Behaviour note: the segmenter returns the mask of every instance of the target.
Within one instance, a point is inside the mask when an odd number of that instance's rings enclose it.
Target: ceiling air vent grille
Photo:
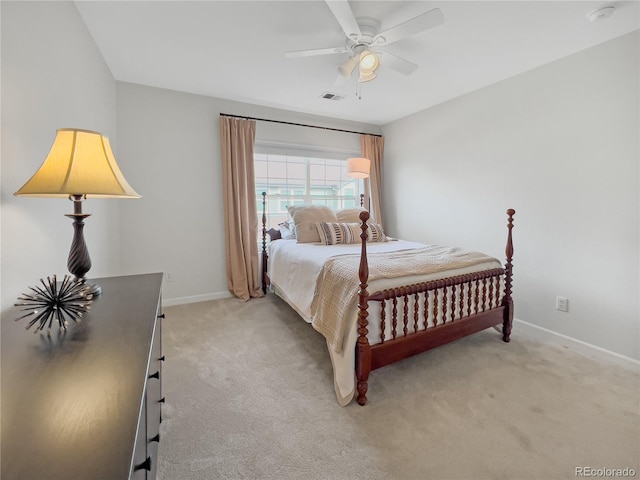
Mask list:
[[[338,94],[329,92],[325,92],[320,95],[320,98],[327,99],[327,100],[338,101],[342,100],[347,97],[343,95]]]

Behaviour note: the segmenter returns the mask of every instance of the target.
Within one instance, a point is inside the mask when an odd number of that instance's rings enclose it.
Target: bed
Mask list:
[[[295,224],[296,238],[289,238],[280,231],[290,232],[288,227],[266,230],[266,193],[263,192],[262,246],[263,291],[270,290],[282,298],[306,321],[325,337],[333,366],[335,391],[338,403],[344,406],[356,398],[359,405],[367,404],[368,381],[371,371],[392,363],[491,327],[501,326],[502,340],[509,343],[513,316],[512,281],[512,234],[514,210],[508,209],[506,260],[504,267],[496,258],[459,248],[418,243],[386,238],[380,225],[369,223],[369,213],[364,209],[349,209],[350,222],[326,222],[314,209],[310,225]],[[302,226],[321,238],[301,241],[306,234]]]

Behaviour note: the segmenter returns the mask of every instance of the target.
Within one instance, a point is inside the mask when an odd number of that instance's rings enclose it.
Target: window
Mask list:
[[[330,206],[334,210],[359,206],[363,180],[347,177],[345,160],[307,156],[285,155],[266,153],[254,153],[256,199],[258,210],[259,225],[261,225],[262,213],[262,192],[267,192],[267,229],[278,225],[288,219],[287,206],[308,203]]]

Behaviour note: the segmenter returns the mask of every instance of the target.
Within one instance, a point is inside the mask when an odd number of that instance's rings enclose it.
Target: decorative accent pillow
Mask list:
[[[287,226],[283,225],[281,225],[279,230],[281,238],[285,240],[295,239],[296,238],[294,232],[290,230]]]
[[[352,227],[357,224],[320,222],[315,224],[320,237],[320,241],[325,245],[348,244],[356,243],[359,239],[354,236],[355,232]]]
[[[360,219],[359,216],[362,211],[366,211],[366,209],[362,207],[356,207],[354,208],[347,208],[334,212],[336,213],[337,221],[343,223],[360,223]]]
[[[328,245],[361,243],[360,237],[361,231],[360,223],[340,223],[318,222],[316,226],[318,232],[322,243]],[[387,238],[380,224],[368,224],[368,228],[367,232],[368,236],[367,242],[386,242]]]
[[[294,223],[292,218],[290,216],[289,219],[286,221],[278,224],[279,227],[284,227],[292,231],[294,230]]]
[[[271,241],[274,241],[278,239],[281,239],[281,233],[280,231],[273,228],[270,229],[266,231],[266,234],[269,235]]]
[[[295,205],[288,208],[289,213],[293,219],[295,226],[295,236],[298,243],[305,243],[320,242],[320,237],[316,225],[317,222],[337,222],[336,214],[328,207],[321,205],[306,205]]]
[[[372,223],[373,224],[368,224],[369,229],[367,230],[368,236],[367,242],[384,242],[388,241],[386,236],[381,225]],[[358,225],[358,230],[361,231],[359,223]]]

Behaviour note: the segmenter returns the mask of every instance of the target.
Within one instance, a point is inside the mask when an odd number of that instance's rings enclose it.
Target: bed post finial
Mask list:
[[[266,192],[262,192],[262,289],[264,294],[266,294],[266,288],[267,262],[266,239]]]
[[[505,251],[506,255],[505,274],[505,284],[504,295],[502,303],[505,308],[503,319],[503,339],[506,343],[510,341],[510,337],[514,312],[512,293],[512,271],[513,267],[512,262],[513,253],[514,253],[512,238],[513,221],[513,217],[516,212],[514,209],[507,209],[508,221],[508,234],[506,247]]]
[[[361,253],[359,269],[358,313],[358,337],[356,347],[356,361],[357,393],[358,391],[357,401],[359,405],[365,405],[367,401],[366,395],[368,388],[368,379],[371,368],[371,354],[370,345],[367,337],[368,331],[368,298],[367,285],[369,273],[366,248],[368,234],[367,234],[369,214],[366,210],[358,215],[362,222],[361,227],[362,232],[360,236],[362,240],[361,245]]]

